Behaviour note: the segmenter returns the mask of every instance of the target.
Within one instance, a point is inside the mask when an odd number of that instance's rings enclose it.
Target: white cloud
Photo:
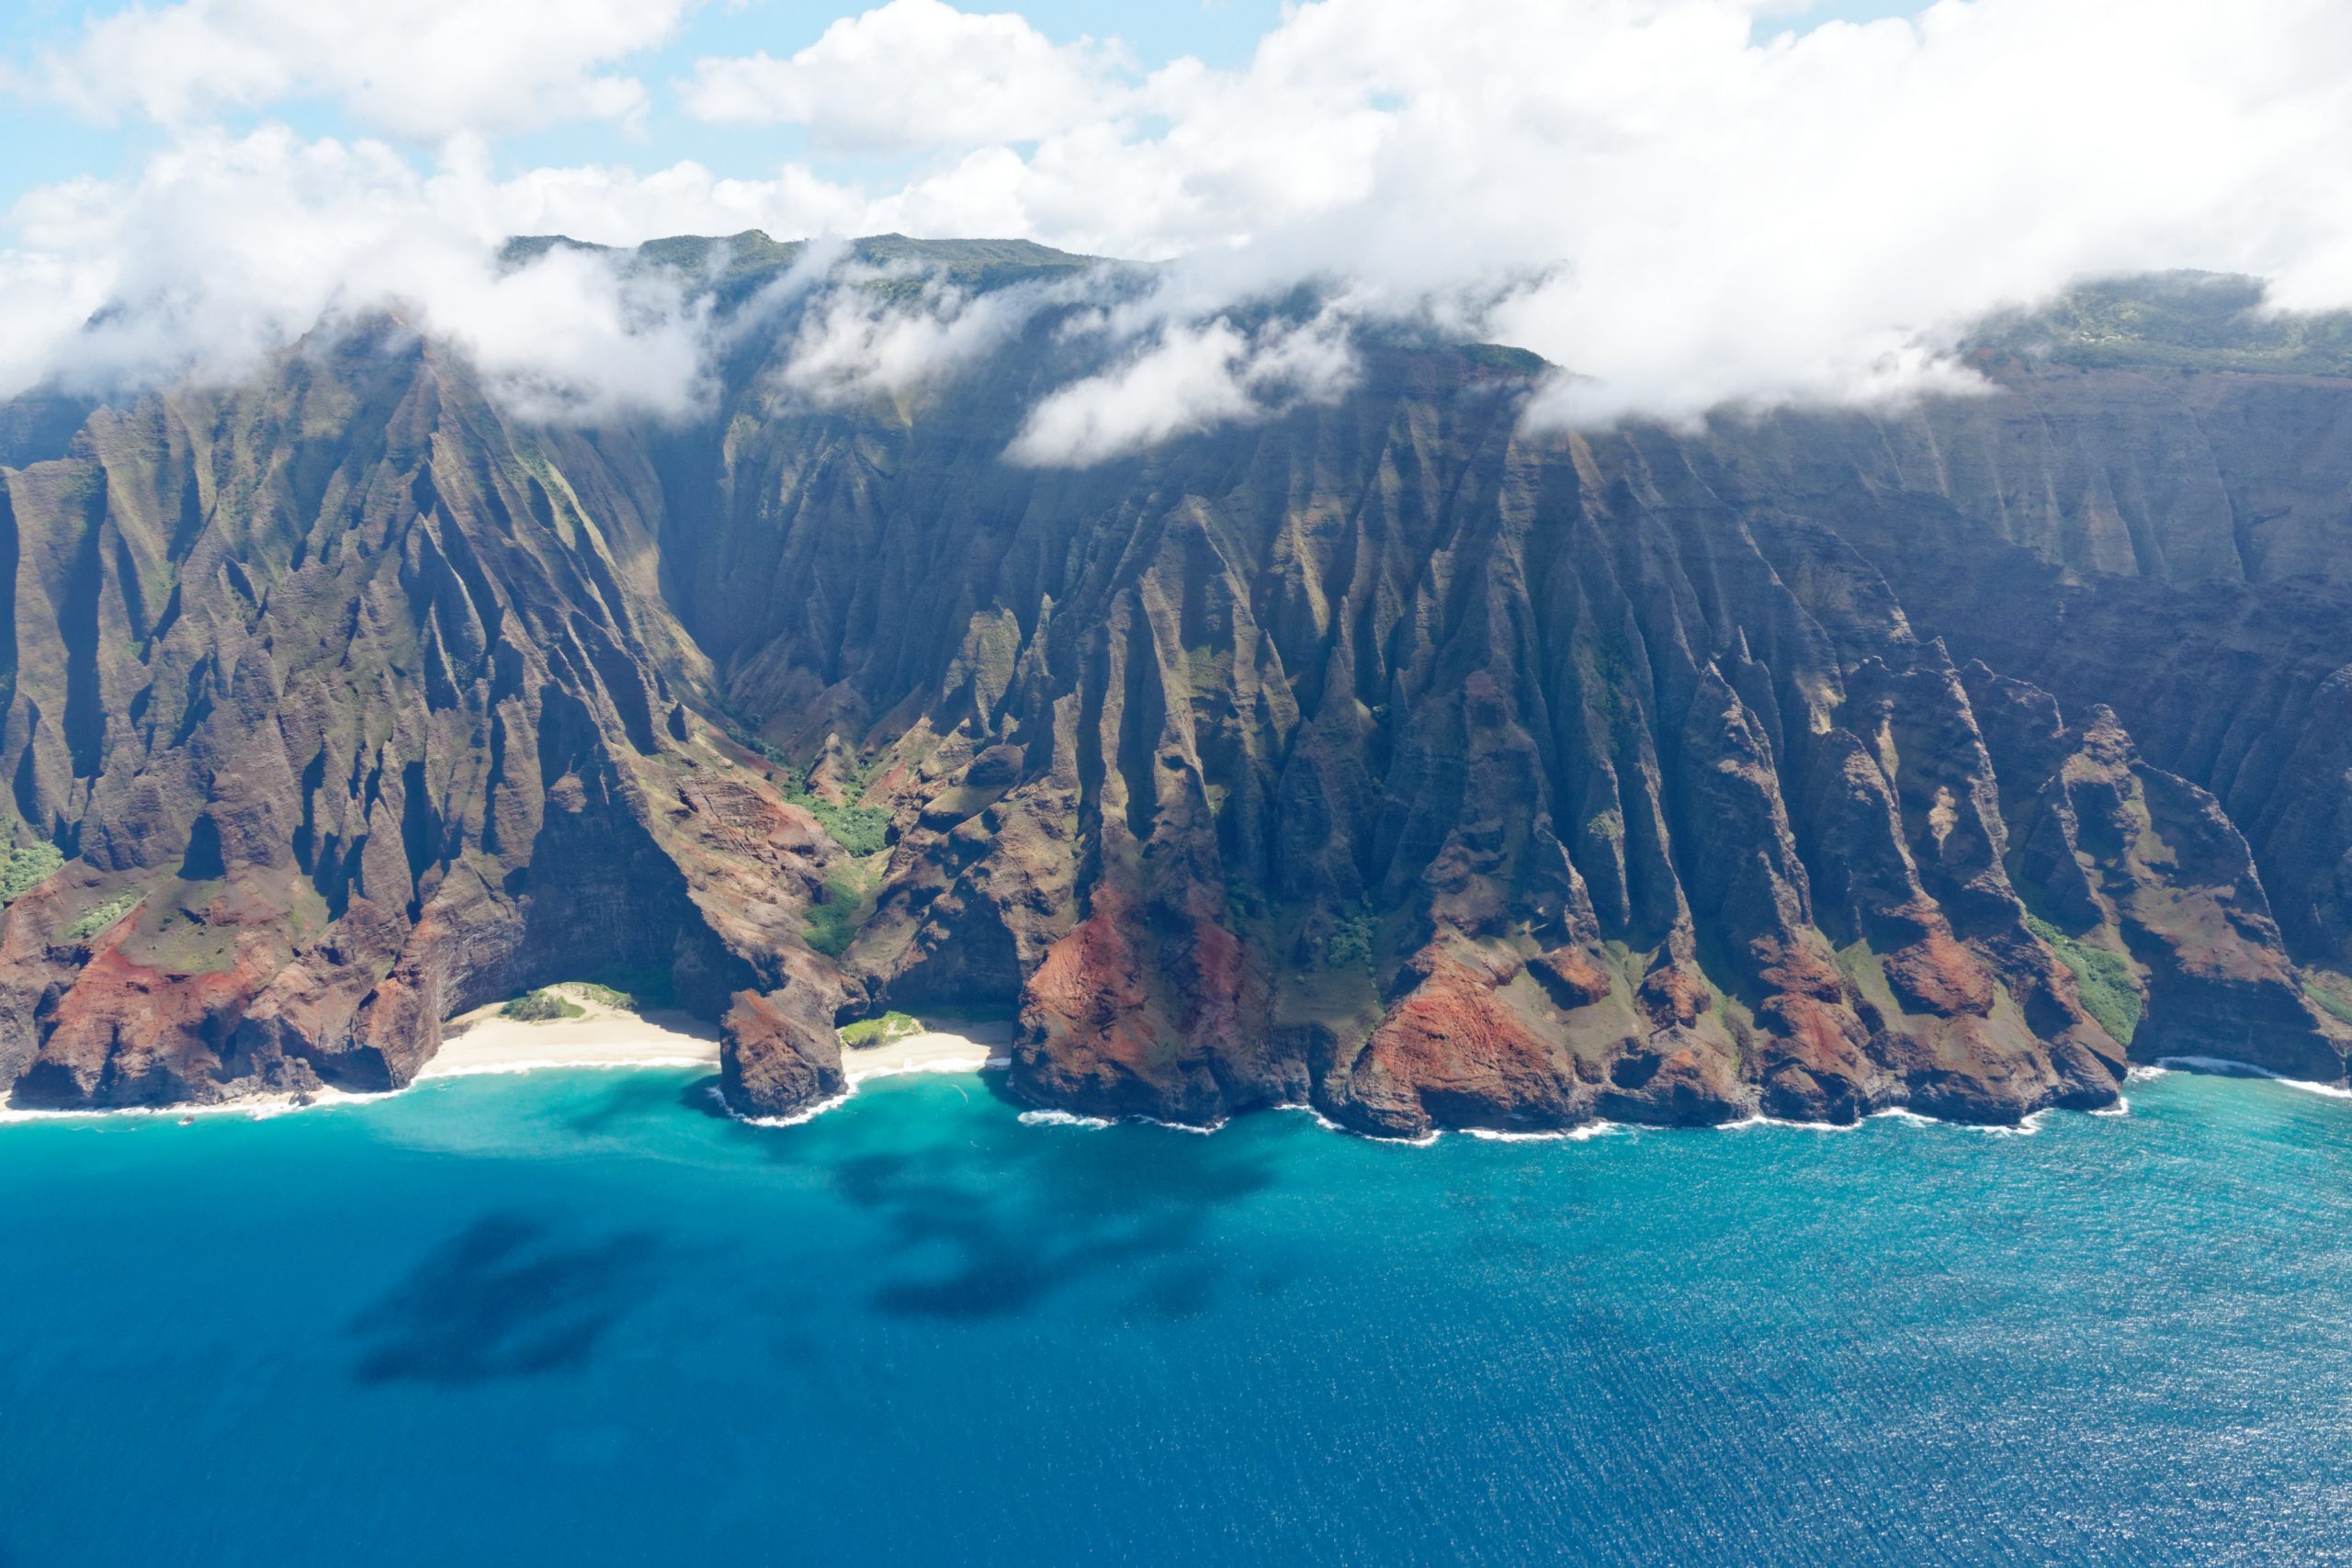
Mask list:
[[[1006,342],[1044,301],[1044,291],[1031,287],[976,296],[938,278],[914,273],[846,266],[804,313],[778,378],[785,388],[822,406],[834,406],[878,395],[897,400],[932,387]],[[877,286],[895,282],[914,286],[914,298]]]
[[[677,231],[1022,236],[1089,253],[1177,261],[1147,307],[1125,309],[1118,341],[1150,345],[1037,410],[1019,450],[1033,462],[1126,450],[1214,419],[1255,417],[1282,400],[1251,378],[1273,347],[1240,333],[1238,305],[1314,281],[1354,316],[1405,314],[1528,347],[1578,373],[1539,401],[1541,418],[1590,423],[1635,413],[1683,419],[1724,403],[1887,399],[1964,383],[1943,350],[1965,321],[2089,275],[2190,265],[2259,273],[2296,307],[2352,306],[2352,6],[2315,0],[1941,0],[1915,19],[1783,31],[1786,0],[1487,0],[1469,10],[1411,0],[1318,0],[1288,8],[1246,63],[1227,71],[1183,60],[1143,75],[1112,45],[1055,43],[1015,16],[970,16],[933,0],[900,0],[835,25],[798,55],[706,62],[684,94],[697,114],[806,125],[812,146],[922,152],[903,166],[861,158],[862,178],[828,177],[824,160],[729,179],[699,164],[486,173],[489,152],[459,136],[431,175],[365,144],[277,143],[291,194],[248,168],[258,144],[193,128],[136,181],[54,186],[19,211],[23,243],[1,258],[0,382],[108,372],[150,355],[201,368],[299,333],[304,314],[394,296],[423,233],[482,251],[501,233],[561,231],[612,243]],[[96,23],[62,76],[96,107],[136,107],[167,120],[321,93],[409,134],[464,132],[556,115],[628,113],[634,86],[606,72],[674,21],[681,0],[641,10],[537,0],[483,21],[480,50],[451,41],[454,10],[403,0],[389,14],[263,0],[197,0]],[[801,359],[804,395],[916,385],[914,367],[967,362],[996,329],[981,302],[941,299],[903,318],[822,310]],[[696,328],[550,273],[545,285],[615,353],[695,341]],[[428,309],[494,358],[493,327],[452,301]],[[692,379],[666,362],[655,383],[674,404]],[[95,332],[80,323],[111,299],[134,301]],[[121,41],[119,80],[105,78],[100,39]],[[432,45],[392,38],[414,22]]]
[[[1276,321],[1248,335],[1223,317],[1195,326],[1174,321],[1163,324],[1149,345],[1113,369],[1080,379],[1047,396],[1032,411],[1006,455],[1013,462],[1035,467],[1086,467],[1140,451],[1177,436],[1261,418],[1301,401],[1331,401],[1352,386],[1357,367],[1343,318],[1330,311],[1304,325]]]
[[[1015,233],[1099,254],[1184,258],[1183,277],[1199,311],[1304,277],[1344,279],[1366,306],[1442,310],[1591,377],[1545,407],[1583,422],[1638,412],[1682,418],[1723,402],[1872,398],[1951,385],[1956,373],[1936,352],[1958,325],[1995,307],[2048,295],[2079,274],[2197,265],[2265,273],[2297,303],[2352,304],[2352,6],[2316,0],[1943,0],[1915,20],[1826,25],[1799,38],[1758,22],[1790,9],[1776,0],[1487,0],[1471,12],[1409,0],[1325,0],[1299,6],[1232,72],[1179,61],[1027,147],[989,146],[873,201],[868,210],[911,232]],[[835,123],[873,139],[857,105],[884,105],[913,128],[930,124],[887,57],[831,58],[823,99],[800,106],[820,138]],[[1002,90],[1025,78],[975,55]]]
[[[127,186],[89,181],[46,189],[20,204],[17,217],[28,246],[0,254],[11,308],[0,347],[0,397],[54,378],[69,389],[108,392],[178,378],[229,383],[313,330],[339,331],[390,316],[474,359],[492,393],[525,418],[594,419],[631,411],[674,416],[693,411],[704,395],[706,320],[675,278],[629,278],[592,253],[558,250],[518,270],[498,265],[500,190],[462,164],[426,178],[383,145],[302,141],[278,128],[239,139],[206,132],[181,142]]]
[[[641,82],[599,68],[661,42],[675,29],[687,0],[500,0],[494,5],[440,0],[366,0],[366,4],[336,5],[319,0],[186,0],[156,8],[136,6],[88,22],[75,46],[43,60],[49,94],[84,114],[107,120],[130,112],[173,126],[189,126],[220,111],[262,108],[295,98],[335,99],[361,122],[396,134],[428,139],[530,128],[573,118],[624,118],[641,112],[649,100]]]
[[[1131,70],[1119,50],[1088,40],[1057,46],[1017,14],[975,15],[933,0],[892,0],[875,10],[834,22],[815,43],[783,61],[767,56],[703,59],[684,94],[688,112],[712,122],[807,125],[824,146],[889,152],[1025,141],[1068,130],[1114,111]]]

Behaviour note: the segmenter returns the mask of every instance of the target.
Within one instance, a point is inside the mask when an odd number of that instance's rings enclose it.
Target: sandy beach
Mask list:
[[[560,985],[548,988],[583,1010],[582,1017],[527,1022],[498,1016],[502,1004],[491,1004],[450,1021],[442,1047],[419,1073],[419,1079],[552,1067],[677,1066],[718,1066],[719,1039],[715,1028],[687,1015],[662,1009],[637,1012],[605,1004],[578,986]]]
[[[582,1010],[582,1017],[527,1022],[499,1016],[501,1004],[489,1005],[450,1021],[450,1034],[418,1079],[558,1067],[718,1066],[718,1038],[715,1028],[688,1015],[665,1010],[635,1011],[609,1005],[581,987],[560,985],[548,988]],[[916,1034],[870,1045],[843,1047],[843,1067],[850,1083],[910,1072],[976,1072],[1005,1065],[1012,1034],[1010,1022],[976,1023],[941,1020]]]
[[[924,1032],[870,1045],[843,1047],[844,1075],[852,1085],[869,1078],[920,1072],[977,1072],[1008,1066],[1012,1032],[1010,1021],[976,1022],[943,1019],[927,1021]]]

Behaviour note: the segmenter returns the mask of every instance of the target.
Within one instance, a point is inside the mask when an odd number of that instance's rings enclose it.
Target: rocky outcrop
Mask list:
[[[722,1020],[721,1092],[729,1105],[754,1115],[789,1115],[840,1095],[846,1089],[840,1037],[833,1025],[833,1006],[823,987],[804,986],[775,992],[737,992]]]
[[[2325,1082],[2341,1080],[2352,1050],[2352,1028],[2314,1004],[2294,973],[2246,843],[2211,793],[2143,761],[2110,709],[2095,706],[2079,731],[2064,725],[2055,700],[2033,686],[1995,675],[1980,664],[1968,671],[2019,792],[2030,790],[2011,807],[2020,826],[2013,857],[2019,880],[2038,894],[2086,986],[2102,987],[2130,1026],[2132,1054],[2143,1060],[2199,1057],[2246,1063],[2291,1077]]]
[[[1775,1117],[1842,1122],[1895,1104],[1986,1122],[2113,1100],[2129,1057],[2210,1055],[2340,1082],[2346,1031],[2318,998],[2349,929],[2340,704],[2352,641],[2324,528],[2240,526],[2267,504],[2318,508],[2260,447],[2261,380],[2004,367],[2008,390],[1885,416],[1792,415],[1690,433],[1530,434],[1519,420],[1530,381],[1492,355],[1374,343],[1350,396],[1076,473],[1021,469],[1001,455],[1066,349],[1046,310],[1028,334],[950,385],[861,407],[780,400],[771,371],[792,321],[741,347],[707,420],[585,434],[516,426],[428,344],[295,355],[253,387],[92,411],[62,452],[1,470],[17,651],[0,748],[25,844],[55,843],[66,863],[0,916],[0,1070],[28,1103],[122,1103],[407,1081],[457,1010],[552,979],[614,976],[724,1021],[723,1093],[741,1111],[783,1115],[841,1091],[837,1019],[877,1008],[995,1007],[1018,1016],[1012,1086],[1041,1104],[1207,1123],[1257,1106],[1304,1101],[1370,1133]],[[2331,429],[2338,385],[2295,385],[2300,418]],[[1031,276],[1047,259],[989,259],[971,286]]]

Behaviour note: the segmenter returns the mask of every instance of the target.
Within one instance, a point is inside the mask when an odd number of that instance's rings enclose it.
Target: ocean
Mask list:
[[[1370,1143],[1275,1111],[1214,1133],[1028,1121],[988,1080],[961,1075],[881,1079],[803,1126],[752,1127],[715,1115],[708,1078],[684,1069],[454,1077],[379,1100],[272,1116],[90,1117],[0,1127],[0,1563],[808,1562],[2308,1562],[2352,1561],[2352,1103],[2271,1082],[2173,1074],[2132,1085],[2128,1115],[2052,1114],[2026,1136],[1883,1117],[1854,1130],[1619,1131],[1575,1141]]]

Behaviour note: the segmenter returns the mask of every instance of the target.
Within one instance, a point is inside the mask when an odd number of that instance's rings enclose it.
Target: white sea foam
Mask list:
[[[1187,1123],[1138,1115],[1130,1119],[1141,1123],[1192,1134],[1207,1135],[1221,1130],[1227,1123],[1227,1119],[1206,1125]]]
[[[1464,1129],[1469,1136],[1484,1141],[1509,1143],[1533,1142],[1561,1142],[1575,1143],[1620,1133],[1632,1132],[1630,1127],[1606,1121],[1593,1121],[1567,1128],[1538,1130],[1509,1130],[1480,1128]]]
[[[1993,1123],[1962,1123],[1972,1129],[1991,1136],[2014,1137],[2032,1136],[2038,1133],[2049,1112],[2046,1108],[2029,1114],[2014,1125]]]
[[[1267,1108],[1272,1111],[1300,1112],[1311,1116],[1319,1127],[1328,1132],[1376,1143],[1412,1147],[1426,1147],[1437,1142],[1442,1130],[1435,1130],[1409,1138],[1367,1132],[1347,1126],[1333,1120],[1310,1104],[1303,1102],[1284,1102]]]
[[[558,1056],[447,1063],[429,1062],[414,1081],[420,1084],[459,1077],[500,1076],[554,1070],[582,1071],[639,1070],[711,1067],[712,1058],[699,1055],[659,1054],[640,1056],[582,1058]]]
[[[1327,1116],[1311,1104],[1301,1102],[1286,1102],[1269,1108],[1274,1111],[1283,1111],[1303,1112],[1312,1117],[1320,1127],[1329,1132],[1350,1134],[1352,1131]]]
[[[1146,1125],[1197,1135],[1208,1135],[1220,1130],[1227,1123],[1223,1122],[1205,1126],[1162,1120],[1140,1115],[1114,1119],[1086,1115],[1051,1108],[1040,1108],[1023,1111],[1018,1119],[1023,1124],[1079,1127],[1091,1129],[1109,1128],[1124,1122],[1133,1124]]]
[[[806,1106],[792,1113],[781,1116],[750,1116],[735,1111],[717,1088],[713,1087],[709,1092],[729,1117],[745,1124],[765,1128],[785,1128],[801,1125],[847,1102],[854,1095],[854,1089],[844,1090],[839,1094]]]
[[[326,1088],[300,1094],[260,1096],[198,1104],[51,1109],[0,1106],[0,1124],[64,1122],[96,1123],[121,1119],[187,1121],[197,1117],[240,1116],[249,1120],[266,1120],[302,1111],[367,1104],[392,1098],[398,1091],[358,1093]]]
[[[858,1063],[854,1053],[844,1052],[844,1077],[852,1086],[870,1080],[916,1074],[974,1074],[1010,1067],[1010,1057],[990,1055],[983,1049],[974,1054],[936,1057],[914,1061],[889,1061],[866,1064]]]
[[[1831,1133],[1844,1133],[1857,1130],[1860,1122],[1840,1122],[1812,1121],[1798,1121],[1771,1117],[1758,1112],[1740,1120],[1714,1124],[1715,1130],[1728,1132],[1767,1127]]]
[[[1096,1129],[1113,1127],[1116,1123],[1109,1119],[1080,1115],[1055,1109],[1033,1109],[1020,1113],[1018,1120],[1023,1123],[1035,1126],[1051,1125]]]
[[[2262,1078],[2306,1092],[2329,1098],[2352,1100],[2352,1088],[2297,1078],[2250,1064],[2228,1059],[2196,1055],[2176,1055],[2159,1059],[2159,1067],[2175,1067],[2222,1076]]]
[[[2124,1117],[2130,1114],[2130,1102],[2127,1097],[2119,1096],[2115,1105],[2090,1110],[2087,1113],[2094,1116],[2108,1117]]]

